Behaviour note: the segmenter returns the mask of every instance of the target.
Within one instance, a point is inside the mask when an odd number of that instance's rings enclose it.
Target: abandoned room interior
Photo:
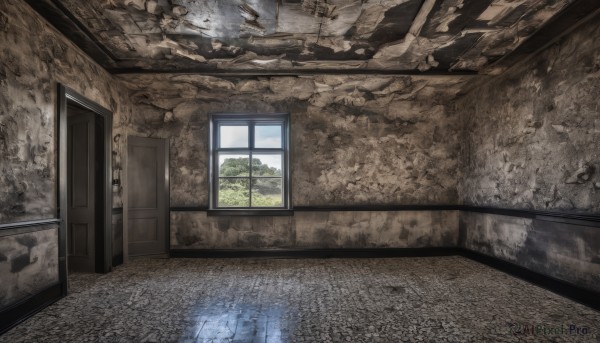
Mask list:
[[[0,5],[0,342],[600,342],[600,0],[1,0]]]

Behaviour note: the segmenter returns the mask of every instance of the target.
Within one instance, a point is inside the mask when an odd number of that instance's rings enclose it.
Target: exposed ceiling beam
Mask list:
[[[402,40],[391,43],[384,46],[374,55],[374,59],[402,56],[410,47],[419,35],[429,16],[429,15],[435,4],[436,0],[425,0],[418,13],[411,25],[409,31]]]

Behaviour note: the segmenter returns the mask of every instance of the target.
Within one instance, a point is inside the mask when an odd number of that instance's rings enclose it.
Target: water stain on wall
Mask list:
[[[596,291],[600,291],[600,230],[596,227],[568,224],[535,219],[528,219],[488,214],[468,212],[462,212],[460,220],[460,243],[463,247],[508,261],[542,274],[551,276]]]
[[[401,212],[387,211],[372,211],[346,212],[341,211],[321,212],[310,212],[298,211],[291,217],[211,217],[202,212],[171,212],[171,249],[217,249],[240,248],[395,248],[445,247],[456,246],[458,239],[458,211],[405,211]]]

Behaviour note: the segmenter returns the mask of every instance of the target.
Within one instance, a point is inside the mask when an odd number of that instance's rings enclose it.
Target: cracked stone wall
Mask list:
[[[127,90],[116,80],[49,25],[22,0],[5,0],[0,3],[0,220],[1,224],[32,220],[54,218],[57,211],[57,147],[56,124],[57,84],[62,83],[112,111],[116,125],[132,112],[127,100]],[[58,280],[58,243],[56,226],[48,226],[34,232],[16,230],[0,237],[0,308],[51,285]],[[121,206],[118,192],[115,196],[115,207]],[[115,134],[119,135],[120,129],[115,128]]]
[[[600,22],[592,20],[524,65],[477,88],[457,102],[457,110],[463,115],[464,141],[462,156],[464,163],[464,176],[461,188],[463,201],[467,205],[555,211],[569,211],[596,214],[600,213],[600,94]],[[554,222],[547,219],[526,219],[480,213],[462,212],[460,226],[461,244],[467,248],[510,261],[530,269],[591,289],[600,290],[600,229],[594,223],[578,221],[572,224]]]
[[[238,112],[261,113],[289,112],[291,116],[291,135],[292,201],[294,206],[422,204],[458,204],[457,177],[459,170],[459,122],[457,116],[446,112],[445,102],[456,95],[467,79],[461,78],[362,76],[329,75],[300,77],[259,77],[233,78],[178,74],[126,75],[121,77],[133,93],[136,110],[128,123],[127,132],[132,135],[168,138],[170,145],[171,206],[208,206],[208,114],[212,112]],[[181,248],[201,247],[205,248],[290,246],[301,242],[290,238],[308,234],[306,241],[318,246],[321,242],[317,233],[300,233],[299,228],[311,224],[335,236],[349,237],[350,241],[333,240],[332,246],[361,246],[370,229],[377,231],[380,226],[392,231],[395,238],[389,243],[368,239],[368,246],[389,244],[402,247],[403,225],[363,224],[363,222],[387,221],[375,213],[367,214],[367,219],[350,219],[350,233],[339,231],[334,224],[339,216],[321,213],[306,217],[299,214],[290,223],[278,225],[268,224],[273,230],[261,228],[261,224],[250,219],[232,220],[229,228],[199,213],[172,213],[171,224],[172,245]],[[410,226],[416,236],[431,235],[431,229],[419,222]],[[431,223],[430,214],[414,217],[407,214],[405,220]],[[436,245],[437,241],[427,238],[431,245]],[[280,218],[265,219],[279,223]]]

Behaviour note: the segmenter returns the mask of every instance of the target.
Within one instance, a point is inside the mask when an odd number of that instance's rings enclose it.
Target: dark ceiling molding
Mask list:
[[[581,25],[591,19],[600,15],[600,0],[575,0],[559,13],[553,17],[545,24],[536,31],[513,51],[497,60],[488,67],[493,68],[498,67],[507,69],[531,57],[544,50]]]
[[[43,17],[54,27],[83,51],[93,60],[105,69],[114,63],[117,59],[104,45],[100,43],[88,29],[66,8],[58,0],[25,0],[33,9]]]
[[[142,74],[146,73],[159,74],[200,74],[208,76],[232,76],[230,77],[241,76],[247,77],[254,76],[293,76],[322,74],[335,75],[371,75],[426,76],[475,76],[479,74],[476,71],[462,70],[451,71],[443,70],[431,70],[423,72],[416,70],[401,70],[379,69],[303,69],[281,70],[233,70],[213,69],[199,68],[171,70],[150,70],[138,68],[109,68],[108,71],[112,74]]]

